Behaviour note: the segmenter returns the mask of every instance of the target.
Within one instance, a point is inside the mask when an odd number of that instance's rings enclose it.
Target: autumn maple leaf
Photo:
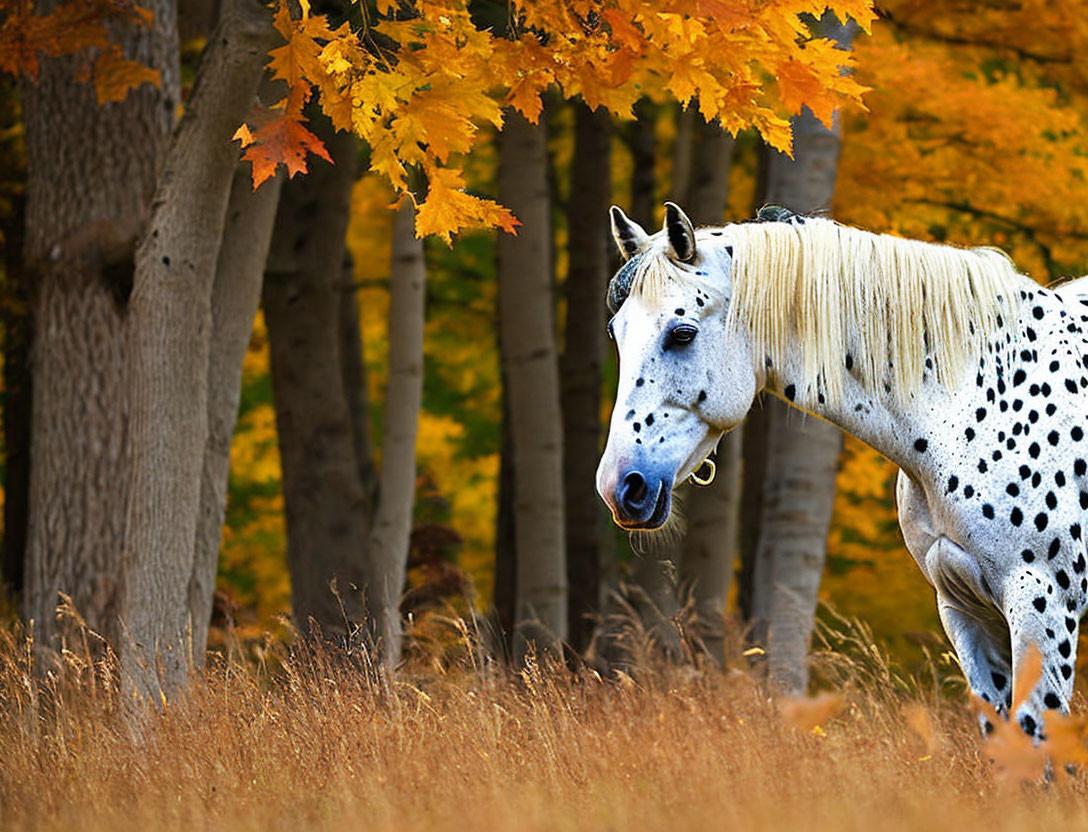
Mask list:
[[[251,162],[252,169],[253,191],[274,175],[279,164],[287,166],[289,179],[299,173],[307,173],[307,156],[312,153],[332,163],[332,159],[321,141],[302,124],[305,120],[301,113],[301,104],[296,101],[281,109],[259,111],[249,121],[257,126],[255,130],[251,129],[248,123],[241,125],[231,139],[239,141],[244,149],[242,160]]]
[[[978,697],[972,697],[973,704],[989,721],[994,729],[984,741],[983,749],[992,761],[997,779],[1005,785],[1017,786],[1024,781],[1037,781],[1044,774],[1048,752],[1040,745],[1036,745],[1033,738],[1023,731],[1017,722],[999,714],[994,706]],[[1015,675],[1012,700],[1009,713],[1014,714],[1028,699],[1042,675],[1042,658],[1037,646],[1031,645],[1025,652]]]
[[[813,697],[789,697],[781,699],[778,704],[779,715],[789,724],[802,731],[809,732],[822,725],[835,716],[842,710],[845,700],[840,693],[826,692]]]

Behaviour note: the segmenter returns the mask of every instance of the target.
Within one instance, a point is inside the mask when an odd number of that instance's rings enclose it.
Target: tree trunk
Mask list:
[[[634,105],[635,120],[628,123],[627,131],[628,143],[632,158],[630,217],[647,228],[653,227],[655,192],[655,107],[648,99],[642,98]]]
[[[826,544],[834,499],[837,462],[843,442],[840,429],[803,414],[776,399],[769,401],[770,417],[759,543],[757,551],[753,601],[757,632],[765,632],[767,670],[774,685],[792,694],[804,692],[808,677],[806,658],[826,551]]]
[[[497,244],[502,360],[509,395],[515,482],[515,530],[517,549],[517,598],[515,652],[520,657],[532,642],[539,648],[556,650],[567,635],[567,602],[562,481],[562,435],[554,315],[553,285],[550,259],[551,233],[545,126],[531,126],[520,114],[510,111],[499,141],[499,201],[511,209],[522,222],[517,236],[502,234]]]
[[[716,454],[717,472],[714,482],[707,488],[688,488],[686,498],[687,531],[681,550],[680,576],[682,585],[690,590],[694,604],[696,632],[707,652],[720,665],[724,665],[724,619],[738,541],[741,452],[744,431],[739,427],[720,440]],[[695,223],[703,225],[720,225],[724,219],[733,146],[733,138],[716,122],[708,124],[700,116],[694,119],[690,177],[685,185],[689,215]]]
[[[125,635],[124,670],[135,690],[156,702],[173,695],[187,680],[192,652],[189,601],[200,507],[203,462],[208,432],[208,380],[212,327],[212,291],[238,148],[229,140],[254,103],[265,55],[274,42],[268,10],[253,0],[239,0],[224,7],[221,21],[209,41],[192,94],[161,174],[148,228],[137,249],[135,277],[128,313],[127,349],[129,361],[131,489],[123,541],[129,580],[124,605]]]
[[[201,483],[200,508],[193,565],[188,591],[194,666],[203,666],[208,630],[212,608],[230,468],[230,448],[239,407],[243,363],[260,298],[264,269],[283,176],[277,176],[254,192],[249,166],[244,164],[235,168],[211,297],[212,327],[207,383],[207,428]]]
[[[127,358],[125,308],[132,287],[136,241],[147,221],[158,170],[170,138],[181,90],[173,2],[161,0],[144,4],[153,14],[153,27],[119,26],[114,30],[126,56],[161,71],[161,86],[142,85],[120,102],[99,106],[92,85],[73,81],[79,59],[42,59],[39,80],[23,86],[27,154],[26,265],[30,278],[34,324],[30,486],[23,611],[35,624],[37,644],[57,648],[61,631],[54,614],[60,592],[70,597],[91,627],[119,648],[119,618],[128,575],[122,545],[129,489],[127,438],[129,413],[124,371]],[[46,13],[60,3],[38,2],[37,11]]]
[[[603,303],[608,278],[610,234],[609,227],[611,119],[606,111],[591,112],[583,103],[576,108],[575,144],[568,209],[568,232],[569,270],[565,286],[566,314],[564,346],[560,375],[563,424],[567,575],[569,586],[569,642],[578,653],[588,646],[594,627],[593,615],[599,610],[600,564],[600,518],[603,510],[595,490],[595,471],[601,444],[601,376],[605,345],[605,311]]]
[[[366,500],[367,518],[372,517],[378,498],[378,474],[374,463],[371,430],[370,406],[365,363],[363,353],[358,301],[354,275],[354,264],[350,252],[345,249],[342,270],[339,325],[342,381],[351,421],[356,464]]]
[[[502,421],[500,429],[500,460],[495,535],[495,557],[493,601],[497,622],[501,632],[496,634],[507,656],[512,647],[517,605],[517,550],[515,528],[514,507],[516,502],[512,434],[510,423],[509,385],[503,372],[502,411]]]
[[[698,117],[694,106],[675,105],[676,119],[676,133],[673,151],[673,165],[671,177],[671,200],[685,202],[689,197],[689,188],[693,167],[693,148],[696,118]]]
[[[326,635],[344,637],[362,621],[367,538],[366,501],[357,466],[353,423],[343,384],[340,330],[343,254],[354,173],[355,140],[350,136],[334,133],[325,118],[314,118],[314,131],[325,143],[335,163],[331,166],[315,160],[308,176],[284,183],[275,225],[262,301],[272,350],[270,365],[281,459],[293,617],[302,631],[308,631],[311,619]]]
[[[776,399],[767,402],[770,421],[767,436],[766,465],[753,598],[754,630],[765,631],[768,670],[773,683],[786,692],[801,693],[807,685],[808,673],[806,658],[824,560],[834,498],[837,461],[842,445],[842,432],[833,425],[789,411],[786,405]],[[827,211],[834,189],[841,143],[840,129],[828,130],[807,109],[792,120],[794,136],[794,159],[775,153],[768,159],[766,201],[800,212]],[[848,49],[855,29],[852,23],[842,25],[828,12],[819,22],[819,31]]]
[[[3,377],[2,410],[4,448],[3,503],[3,543],[1,579],[7,592],[17,598],[23,591],[29,508],[31,417],[32,390],[30,368],[33,321],[29,307],[29,287],[23,261],[25,230],[25,197],[18,195],[12,199],[12,209],[0,229],[5,244],[4,261],[4,307],[2,312],[3,340]]]
[[[393,229],[389,326],[389,370],[382,445],[379,502],[370,536],[369,555],[368,608],[372,630],[384,664],[390,668],[399,663],[401,652],[401,626],[400,603],[405,583],[416,481],[416,439],[423,389],[425,270],[423,244],[415,235],[415,210],[407,200],[398,211]]]

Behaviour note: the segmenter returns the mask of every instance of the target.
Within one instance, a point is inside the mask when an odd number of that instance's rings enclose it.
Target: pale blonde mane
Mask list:
[[[954,387],[967,367],[973,367],[1001,327],[1015,324],[1019,293],[1026,281],[1006,255],[995,249],[964,249],[875,234],[819,218],[806,218],[802,224],[779,222],[727,225],[720,239],[733,246],[732,291],[727,326],[742,326],[751,336],[755,356],[767,355],[776,366],[783,366],[790,344],[801,345],[803,381],[797,395],[799,403],[812,402],[822,393],[830,403],[842,399],[846,353],[851,354],[866,388],[876,393],[886,384],[903,401],[921,385],[927,353],[932,355],[937,382]],[[678,266],[662,253],[648,253],[633,282],[632,293],[652,299],[666,292],[668,282],[706,286],[713,277],[697,275],[696,269]],[[713,240],[699,233],[700,242]]]

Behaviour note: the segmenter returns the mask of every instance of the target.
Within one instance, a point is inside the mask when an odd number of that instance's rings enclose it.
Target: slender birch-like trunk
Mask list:
[[[132,689],[156,701],[171,696],[186,682],[192,659],[189,599],[201,497],[201,479],[208,429],[208,372],[213,322],[210,302],[238,148],[229,139],[253,105],[265,57],[274,40],[269,12],[255,0],[237,0],[224,6],[220,22],[209,41],[191,97],[160,176],[149,223],[136,252],[134,285],[128,308],[127,333],[131,484],[123,543],[128,582],[123,612],[125,627],[123,666]]]
[[[423,243],[415,235],[415,210],[407,200],[396,214],[393,231],[389,325],[389,369],[382,445],[379,501],[372,525],[368,555],[368,619],[384,665],[393,667],[400,661],[402,628],[400,602],[405,583],[416,481],[416,459],[415,450],[419,413],[422,404],[425,279]]]
[[[230,448],[239,408],[243,362],[260,299],[264,270],[283,177],[278,175],[253,192],[249,165],[243,164],[235,168],[211,297],[212,327],[207,380],[207,432],[201,481],[200,508],[192,572],[188,588],[194,666],[203,666],[225,513],[230,464]]]
[[[557,651],[567,634],[567,593],[563,497],[562,420],[560,409],[552,275],[550,205],[547,171],[546,130],[544,124],[530,125],[520,114],[510,111],[499,141],[499,198],[522,222],[517,236],[501,234],[497,243],[502,361],[509,394],[511,439],[513,449],[517,559],[517,595],[515,655],[523,655],[530,645]]]

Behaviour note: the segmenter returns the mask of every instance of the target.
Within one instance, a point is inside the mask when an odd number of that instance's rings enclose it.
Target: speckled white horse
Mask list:
[[[695,229],[679,207],[669,203],[664,230],[651,236],[613,207],[613,233],[627,261],[609,284],[610,332],[619,349],[620,371],[617,399],[596,483],[618,524],[629,529],[658,529],[670,514],[672,488],[697,471],[722,434],[741,422],[758,392],[765,390],[850,432],[899,465],[897,492],[900,525],[909,551],[936,591],[939,614],[973,692],[1002,712],[1010,708],[1011,680],[1032,643],[1043,653],[1043,678],[1015,716],[1027,734],[1042,737],[1044,709],[1067,711],[1072,690],[1078,625],[1088,594],[1083,526],[1088,508],[1088,340],[1088,280],[1078,280],[1048,291],[1019,273],[1005,255],[994,249],[964,249],[895,238],[777,210],[768,221]]]

